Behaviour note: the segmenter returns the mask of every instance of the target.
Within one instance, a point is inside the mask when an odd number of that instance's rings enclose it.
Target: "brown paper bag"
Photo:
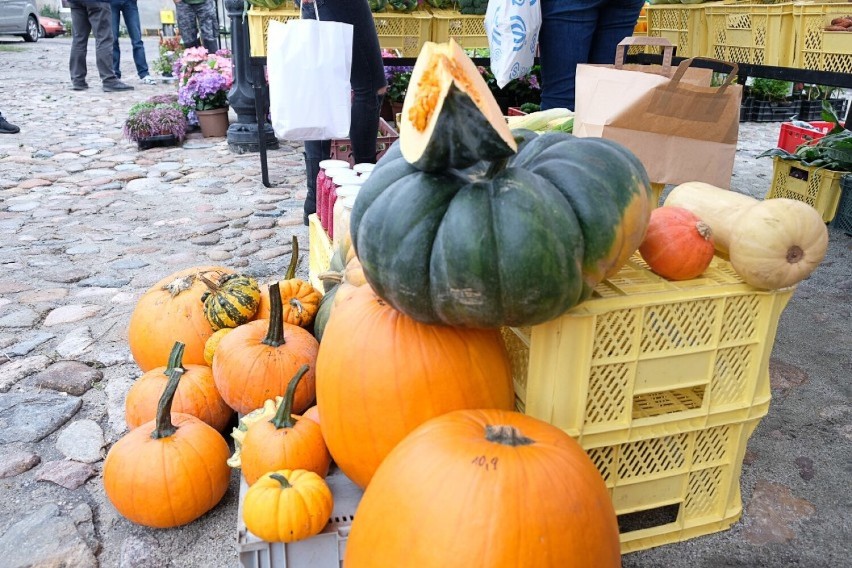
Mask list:
[[[671,49],[665,48],[663,66],[622,65],[624,46],[645,43],[634,41],[641,38],[627,38],[619,47],[615,66],[577,65],[574,135],[584,137],[601,137],[621,143],[635,153],[645,167],[652,183],[677,184],[689,181],[700,181],[724,188],[730,188],[738,135],[739,115],[742,87],[732,83],[739,67],[731,62],[732,71],[720,87],[709,87],[710,70],[689,67],[695,58],[684,60],[671,75]],[[646,42],[661,38],[644,38]]]

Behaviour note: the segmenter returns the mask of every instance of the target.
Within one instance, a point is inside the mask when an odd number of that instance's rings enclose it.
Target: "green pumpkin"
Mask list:
[[[651,188],[646,172],[636,157],[618,143],[596,138],[577,138],[565,133],[537,134],[518,130],[519,152],[511,158],[440,173],[423,173],[406,161],[396,144],[381,159],[357,197],[351,217],[353,239],[366,279],[381,299],[420,322],[473,327],[487,327],[531,325],[553,319],[589,296],[595,285],[618,270],[642,242],[652,207]]]
[[[313,334],[316,339],[321,342],[324,331],[330,317],[334,303],[334,298],[339,288],[339,283],[334,285],[323,295],[313,322]]]
[[[207,319],[214,331],[224,328],[233,328],[250,321],[257,311],[260,300],[260,289],[257,281],[249,276],[238,274],[230,274],[221,278],[218,284],[212,283],[207,285],[211,288],[201,296],[204,307],[204,312]]]

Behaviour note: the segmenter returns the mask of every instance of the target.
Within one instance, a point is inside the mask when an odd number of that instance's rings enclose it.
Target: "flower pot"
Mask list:
[[[226,135],[229,126],[228,107],[201,111],[195,111],[198,118],[199,126],[204,137],[222,137]]]
[[[173,134],[164,134],[140,139],[136,142],[139,150],[145,150],[158,147],[162,147],[177,146],[179,142],[178,138]]]

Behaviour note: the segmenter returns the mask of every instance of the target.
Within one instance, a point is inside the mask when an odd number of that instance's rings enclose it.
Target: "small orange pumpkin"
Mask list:
[[[670,280],[687,280],[697,277],[706,270],[713,258],[715,249],[711,228],[690,211],[679,207],[661,207],[653,210],[645,237],[639,248],[640,254],[653,272]]]
[[[298,242],[295,234],[292,238],[292,251],[290,263],[284,280],[280,282],[280,293],[282,301],[284,321],[289,324],[308,328],[316,315],[322,295],[309,283],[295,277],[295,273],[298,263],[299,253]],[[271,305],[268,291],[262,292],[259,307],[254,319],[269,319]]]
[[[302,414],[302,418],[306,418],[311,420],[320,425],[320,419],[318,406],[314,405],[308,409]]]
[[[143,372],[166,365],[172,347],[177,340],[186,345],[184,360],[190,364],[205,364],[203,353],[206,341],[212,335],[213,330],[204,313],[204,307],[200,297],[209,290],[206,281],[217,283],[223,275],[233,273],[230,269],[214,266],[205,266],[186,269],[166,277],[149,288],[138,301],[130,318],[128,333],[128,341],[133,358]]]
[[[233,411],[224,401],[216,388],[211,368],[204,365],[182,364],[185,345],[177,341],[171,352],[167,366],[153,369],[144,374],[132,385],[125,400],[127,427],[134,428],[155,418],[158,402],[167,383],[172,370],[178,368],[183,369],[183,375],[175,395],[172,408],[174,412],[185,413],[195,416],[219,431],[224,429],[233,415]]]
[[[348,568],[376,567],[458,568],[485,566],[492,568],[615,568],[621,566],[619,535],[614,508],[605,483],[582,447],[561,429],[524,414],[498,410],[459,410],[428,420],[397,445],[382,463],[361,499],[347,541],[344,563]],[[411,538],[426,534],[429,538]]]
[[[103,481],[106,495],[121,515],[138,524],[156,528],[176,527],[193,521],[213,508],[224,496],[229,486],[230,470],[226,463],[230,450],[222,436],[213,428],[191,415],[171,412],[173,400],[183,369],[174,368],[159,402],[155,421],[148,422],[132,430],[110,449],[103,467]]]
[[[292,411],[299,414],[310,406],[315,397],[315,366],[318,348],[318,342],[309,332],[298,326],[283,322],[282,304],[278,283],[270,285],[271,309],[271,319],[253,321],[236,328],[222,339],[215,352],[213,362],[213,375],[217,388],[228,405],[244,415],[264,405],[264,401],[285,394],[289,380],[302,365],[309,365],[310,369],[296,389]]]
[[[272,420],[262,420],[251,425],[246,433],[241,450],[241,468],[247,482],[250,486],[265,473],[281,469],[302,469],[312,471],[323,477],[327,475],[331,459],[318,423],[304,417],[294,418],[291,414],[294,393],[299,382],[308,370],[308,365],[303,365],[289,383],[285,396]]]
[[[235,328],[223,328],[214,332],[208,339],[205,344],[203,355],[206,364],[212,367],[213,357],[216,349],[223,336],[231,332]]]

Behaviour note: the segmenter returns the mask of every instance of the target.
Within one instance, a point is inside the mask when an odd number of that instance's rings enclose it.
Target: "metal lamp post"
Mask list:
[[[232,57],[234,69],[234,79],[232,87],[228,94],[229,104],[237,115],[237,122],[231,124],[227,132],[227,142],[231,151],[237,153],[256,152],[260,150],[258,140],[258,123],[255,104],[257,93],[265,97],[269,95],[265,83],[262,88],[255,89],[251,81],[251,71],[248,24],[243,12],[245,4],[243,0],[225,0],[225,6],[231,23]],[[272,126],[265,122],[263,132],[266,149],[279,148]],[[254,79],[263,81],[263,72],[258,72]],[[269,108],[264,103],[263,108]]]

